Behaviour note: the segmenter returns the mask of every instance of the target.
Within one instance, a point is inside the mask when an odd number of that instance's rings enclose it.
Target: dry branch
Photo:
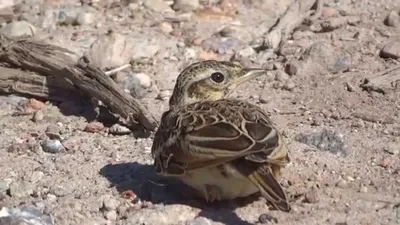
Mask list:
[[[281,43],[285,42],[294,29],[298,27],[307,19],[311,20],[311,21],[315,20],[320,16],[323,3],[323,0],[295,0],[288,8],[285,13],[269,31],[264,40],[268,48],[275,49],[279,47]],[[310,9],[316,4],[316,10],[314,11]]]
[[[83,95],[96,98],[102,102],[112,111],[119,114],[125,121],[128,126],[133,127],[138,124],[149,130],[154,130],[157,125],[156,120],[151,115],[146,108],[142,106],[139,102],[127,93],[122,90],[112,79],[99,69],[88,65],[83,66],[75,63],[74,61],[67,53],[72,54],[72,52],[62,48],[25,39],[13,40],[0,35],[0,65],[6,64],[13,68],[0,68],[0,91],[8,93],[26,94],[38,97],[44,97],[49,99],[58,100],[57,95],[62,96],[61,92],[68,91],[66,92],[77,91]],[[30,71],[35,73],[26,72]]]

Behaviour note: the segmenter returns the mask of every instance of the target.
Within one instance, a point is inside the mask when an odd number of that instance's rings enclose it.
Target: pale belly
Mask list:
[[[222,200],[227,200],[236,198],[241,197],[245,197],[255,193],[259,191],[257,187],[252,184],[248,179],[238,172],[233,167],[229,165],[224,165],[223,169],[215,167],[209,168],[201,169],[191,172],[184,176],[180,178],[184,183],[192,187],[200,192],[204,197],[207,201]]]

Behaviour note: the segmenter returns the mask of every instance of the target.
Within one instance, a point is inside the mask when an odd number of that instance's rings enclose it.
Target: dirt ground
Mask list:
[[[396,0],[326,0],[319,20],[323,24],[336,18],[350,20],[329,28],[317,24],[300,26],[276,53],[259,48],[262,39],[279,16],[283,14],[290,1],[256,0],[197,1],[185,0],[167,1],[158,0],[104,1],[36,1],[0,1],[5,6],[0,12],[1,32],[16,35],[20,32],[34,32],[36,38],[67,48],[79,55],[88,54],[101,61],[104,71],[127,63],[126,55],[145,59],[145,64],[133,70],[126,69],[114,77],[118,85],[136,95],[158,120],[168,105],[168,99],[179,71],[191,63],[206,59],[229,60],[233,57],[248,66],[271,68],[266,76],[242,85],[232,96],[250,101],[264,108],[287,138],[292,162],[283,171],[282,183],[293,200],[291,213],[286,213],[270,210],[263,199],[256,196],[235,201],[210,204],[186,197],[183,185],[174,180],[158,177],[153,171],[151,155],[152,136],[145,138],[137,137],[101,120],[98,108],[92,107],[89,101],[75,102],[48,102],[15,96],[0,96],[0,207],[30,206],[51,217],[57,225],[71,224],[182,225],[216,225],[269,224],[292,225],[308,224],[357,225],[400,224],[400,79],[391,83],[389,79],[378,80],[373,89],[362,88],[366,79],[389,76],[400,78],[400,2]],[[119,46],[107,43],[99,49],[110,48],[114,51],[95,51],[91,44],[111,30],[134,44],[132,52],[124,52],[125,56],[118,55]],[[28,21],[30,28],[20,27],[15,30],[4,28],[16,21]],[[25,115],[15,115],[20,110],[30,111]],[[204,10],[208,6],[219,13]]]

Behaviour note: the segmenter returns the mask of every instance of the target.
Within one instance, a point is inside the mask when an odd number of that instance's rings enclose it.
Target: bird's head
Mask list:
[[[194,63],[185,68],[178,76],[174,90],[169,102],[170,108],[174,108],[199,101],[210,100],[217,100],[225,98],[240,84],[265,73],[266,71],[262,69],[256,69],[244,68],[240,65],[229,62],[211,60]]]

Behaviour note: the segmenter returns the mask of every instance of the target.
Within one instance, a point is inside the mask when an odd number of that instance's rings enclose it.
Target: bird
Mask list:
[[[171,96],[169,100],[169,109],[162,114],[160,123],[155,133],[151,150],[151,154],[154,160],[154,167],[157,174],[166,177],[175,177],[196,190],[200,197],[211,203],[216,201],[227,200],[249,196],[259,192],[275,209],[286,212],[290,212],[291,208],[287,195],[278,180],[281,176],[281,171],[290,161],[285,139],[263,109],[256,105],[243,100],[229,98],[230,94],[241,84],[266,73],[265,69],[244,67],[238,63],[226,61],[207,60],[193,63],[186,67],[178,76]]]

